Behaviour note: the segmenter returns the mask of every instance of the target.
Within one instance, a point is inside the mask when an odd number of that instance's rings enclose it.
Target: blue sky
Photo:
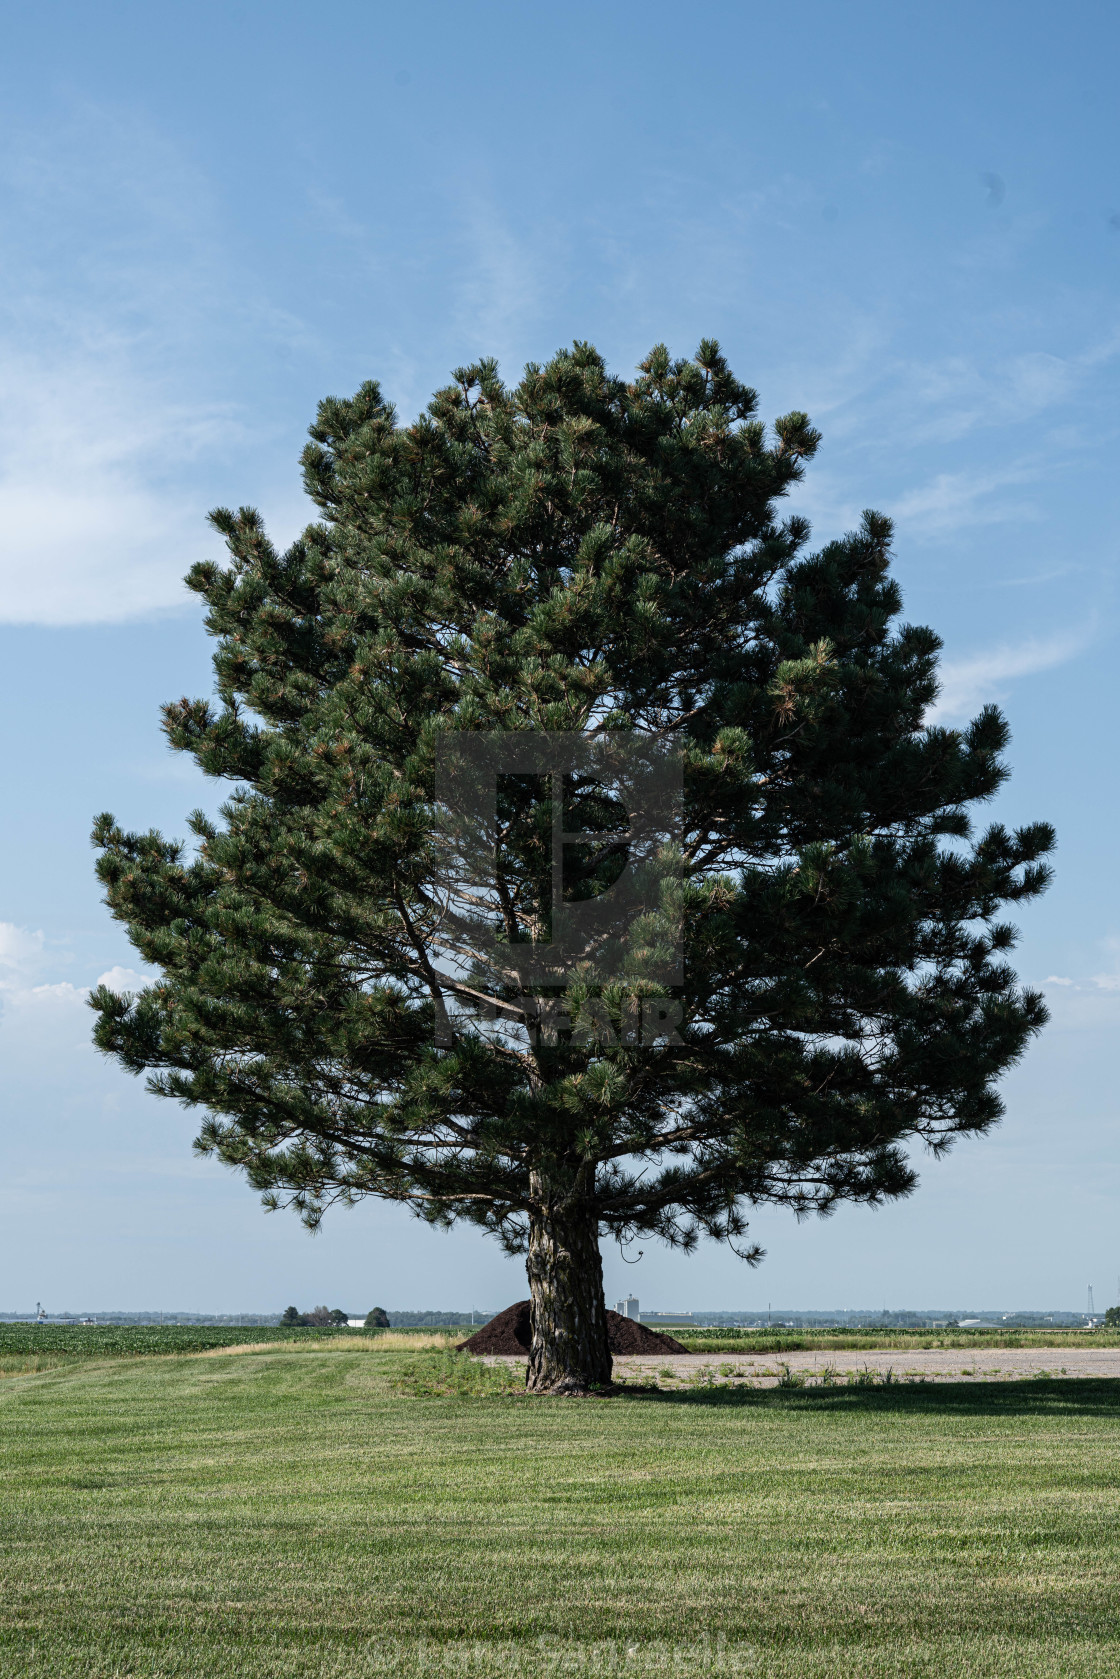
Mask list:
[[[687,1260],[649,1245],[636,1268],[605,1253],[608,1289],[667,1306],[1047,1305],[1112,1302],[1120,1269],[1115,1052],[1120,1016],[1120,884],[1114,864],[1120,325],[1120,169],[1115,92],[1120,13],[1107,4],[803,4],[793,12],[747,3],[456,3],[84,5],[0,6],[6,50],[0,63],[0,658],[5,819],[0,832],[0,1308],[265,1309],[312,1304],[500,1306],[524,1292],[517,1266],[471,1235],[438,1236],[373,1203],[334,1218],[314,1241],[288,1215],[265,1216],[241,1181],[190,1154],[194,1123],[89,1049],[85,989],[133,954],[98,902],[87,835],[95,811],[174,833],[216,790],[161,744],[158,703],[209,689],[209,647],[181,574],[215,544],[203,516],[216,503],[257,505],[282,540],[308,518],[295,463],[317,400],[377,376],[407,420],[457,364],[492,352],[509,375],[574,338],[589,338],[624,372],[660,339],[681,353],[716,335],[770,417],[803,406],[825,436],[796,502],[826,540],[872,505],[895,516],[907,617],[931,623],[946,641],[942,716],[953,722],[994,697],[1010,716],[1014,775],[997,814],[1057,823],[1057,883],[1022,919],[1021,973],[1047,990],[1054,1022],[1005,1085],[1009,1114],[999,1131],[926,1168],[909,1202],[807,1224],[761,1209],[753,1226],[771,1256],[757,1273],[712,1246]]]

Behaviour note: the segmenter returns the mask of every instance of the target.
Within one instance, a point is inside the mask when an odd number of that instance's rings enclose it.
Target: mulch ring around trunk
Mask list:
[[[456,1349],[479,1356],[527,1356],[531,1343],[530,1302],[526,1300],[511,1306],[492,1319]],[[689,1350],[671,1336],[651,1329],[608,1308],[606,1312],[609,1348],[613,1355],[630,1355],[668,1353],[685,1353]]]

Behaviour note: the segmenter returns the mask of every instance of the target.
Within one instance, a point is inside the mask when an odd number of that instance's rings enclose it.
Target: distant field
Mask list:
[[[0,1377],[48,1371],[74,1361],[152,1356],[187,1355],[225,1348],[282,1343],[313,1344],[325,1341],[380,1345],[384,1350],[454,1343],[471,1334],[468,1327],[405,1326],[386,1331],[365,1331],[339,1327],[278,1327],[18,1324],[0,1323]],[[702,1354],[741,1352],[776,1355],[813,1351],[917,1350],[941,1347],[975,1351],[1019,1347],[1120,1347],[1120,1334],[1115,1332],[1051,1331],[871,1331],[855,1333],[840,1330],[752,1332],[718,1329],[670,1329],[688,1350]]]
[[[247,1345],[255,1342],[312,1341],[341,1336],[352,1339],[365,1332],[333,1327],[225,1327],[191,1326],[20,1324],[0,1323],[0,1363],[10,1355],[44,1357],[52,1361],[109,1357],[155,1355],[197,1352],[214,1348]]]
[[[0,1674],[29,1679],[338,1679],[368,1675],[740,1674],[776,1679],[901,1676],[929,1679],[1081,1679],[1116,1672],[1120,1611],[1120,1383],[1106,1381],[784,1390],[706,1388],[585,1401],[534,1401],[511,1389],[511,1374],[439,1349],[411,1351],[359,1335],[316,1339],[306,1332],[266,1351],[199,1350],[195,1356],[72,1358],[53,1370],[0,1381]]]
[[[848,1351],[950,1348],[957,1349],[1120,1346],[1120,1332],[1053,1329],[1045,1330],[860,1330],[782,1330],[747,1332],[732,1328],[670,1328],[665,1329],[691,1351],[707,1353],[739,1351],[750,1352]]]

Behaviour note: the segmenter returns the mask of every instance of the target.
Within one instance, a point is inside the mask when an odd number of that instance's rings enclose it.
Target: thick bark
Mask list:
[[[612,1362],[608,1341],[601,1257],[598,1244],[598,1221],[592,1204],[570,1185],[561,1193],[534,1173],[533,1186],[535,1205],[531,1210],[527,1269],[531,1300],[531,1345],[526,1381],[528,1391],[541,1394],[581,1395],[610,1386]]]

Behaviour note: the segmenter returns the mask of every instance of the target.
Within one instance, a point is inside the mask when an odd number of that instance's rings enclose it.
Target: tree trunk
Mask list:
[[[534,1172],[532,1182],[535,1206],[531,1209],[527,1269],[531,1300],[531,1345],[526,1381],[528,1392],[557,1395],[584,1395],[610,1386],[612,1361],[609,1347],[597,1218],[589,1202],[575,1198],[569,1186],[566,1193],[556,1192]]]

